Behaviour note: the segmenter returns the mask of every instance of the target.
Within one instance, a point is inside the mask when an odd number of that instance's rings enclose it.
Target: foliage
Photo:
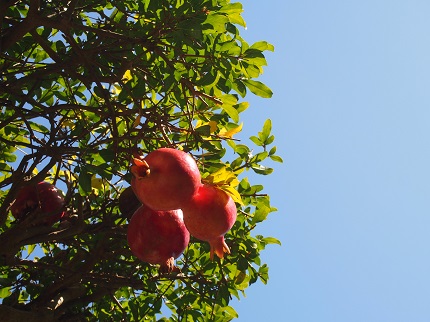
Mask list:
[[[249,92],[268,99],[273,92],[257,79],[266,63],[263,52],[274,48],[264,40],[250,45],[240,35],[240,28],[245,26],[242,5],[225,0],[114,0],[58,1],[12,0],[0,2],[1,35],[0,44],[0,280],[1,316],[35,320],[156,321],[228,321],[238,316],[229,303],[233,296],[239,298],[248,286],[259,280],[266,284],[268,277],[268,266],[260,261],[260,252],[269,244],[279,244],[274,237],[252,236],[253,229],[275,209],[260,185],[253,185],[245,175],[247,169],[265,176],[273,171],[262,164],[266,159],[282,162],[274,147],[270,119],[265,122],[261,132],[249,139],[256,145],[251,148],[235,139],[242,128],[239,115],[250,105],[243,99]],[[232,195],[237,204],[239,217],[233,228],[225,237],[233,253],[222,260],[209,261],[209,245],[194,239],[177,262],[180,272],[162,274],[154,267],[133,257],[126,242],[127,219],[118,210],[118,196],[130,181],[129,165],[131,155],[138,149],[146,153],[165,145],[190,152],[197,161],[204,180],[217,184]],[[22,221],[15,221],[8,210],[18,190],[27,180],[34,182],[47,180],[63,190],[71,218],[51,226],[37,224],[33,215]]]

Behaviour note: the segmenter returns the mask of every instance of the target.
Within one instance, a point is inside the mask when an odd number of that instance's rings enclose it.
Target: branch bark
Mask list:
[[[29,322],[53,322],[57,320],[54,317],[54,312],[44,311],[46,312],[34,311],[25,311],[1,304],[0,307],[0,314],[2,321],[9,322],[24,322],[22,321]]]

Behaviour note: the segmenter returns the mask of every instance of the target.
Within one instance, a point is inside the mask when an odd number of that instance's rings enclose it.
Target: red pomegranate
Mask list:
[[[224,253],[230,253],[230,249],[225,242],[224,236],[231,228],[236,221],[237,213],[236,205],[231,197],[225,192],[218,188],[207,184],[203,184],[187,205],[183,207],[184,220],[185,224],[191,235],[201,240],[209,242],[210,246],[210,256],[212,260],[214,253],[220,258],[223,258]]]
[[[183,214],[181,209],[165,211],[155,211],[144,205],[143,205],[133,214],[128,227],[127,240],[131,250],[134,255],[143,261],[152,264],[161,264],[160,270],[170,272],[174,269],[174,260],[181,255],[189,243],[190,235],[183,221]]]
[[[169,210],[180,209],[184,204],[191,199],[201,183],[201,178],[199,170],[195,161],[190,155],[182,151],[170,148],[161,148],[151,152],[144,159],[133,158],[133,164],[131,170],[133,176],[131,184],[136,195],[142,203],[155,210]]]
[[[129,220],[130,220],[135,211],[142,205],[135,195],[134,191],[133,191],[132,187],[129,186],[122,191],[118,199],[119,209],[122,215],[123,216]]]
[[[48,224],[52,224],[64,217],[66,213],[63,210],[65,202],[59,190],[53,185],[47,182],[38,182],[40,183],[27,185],[21,188],[18,192],[15,200],[10,209],[13,216],[17,219],[24,219],[26,215],[37,210],[43,214],[50,214],[45,222]]]

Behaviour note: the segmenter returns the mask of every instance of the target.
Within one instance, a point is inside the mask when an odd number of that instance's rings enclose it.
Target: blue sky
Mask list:
[[[240,315],[238,321],[349,322],[359,321],[376,322],[430,321],[430,145],[430,1],[388,1],[377,0],[369,1],[288,1],[274,0],[270,1],[242,1],[248,29],[242,33],[249,43],[264,39],[275,45],[275,53],[267,53],[268,65],[261,80],[275,91],[272,100],[249,97],[251,107],[244,114],[245,127],[241,137],[246,138],[260,130],[265,119],[271,117],[279,153],[284,159],[284,164],[267,164],[275,167],[275,174],[267,177],[252,177],[253,183],[262,182],[278,211],[259,227],[258,233],[279,238],[283,246],[269,246],[262,256],[270,268],[269,285],[255,284],[248,289],[246,298],[232,304]]]

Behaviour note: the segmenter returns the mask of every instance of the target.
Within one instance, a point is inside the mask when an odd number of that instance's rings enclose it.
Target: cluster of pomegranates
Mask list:
[[[182,151],[170,148],[161,148],[149,153],[145,158],[135,157],[131,169],[133,175],[131,186],[137,198],[142,204],[133,214],[129,223],[127,237],[128,243],[133,254],[143,261],[153,264],[160,264],[162,269],[170,271],[174,268],[174,259],[180,256],[187,246],[191,235],[210,244],[210,256],[212,260],[215,253],[220,258],[230,251],[224,239],[224,235],[230,230],[236,220],[237,212],[236,206],[233,200],[228,194],[214,186],[202,183],[200,173],[195,160],[188,154]]]
[[[191,235],[210,244],[210,258],[213,259],[215,253],[220,258],[230,251],[224,239],[224,235],[229,231],[235,222],[237,214],[236,206],[233,200],[228,194],[216,187],[201,182],[201,176],[195,160],[188,154],[182,151],[170,148],[160,148],[150,153],[145,157],[134,157],[131,169],[133,176],[130,187],[124,190],[119,199],[119,206],[122,212],[131,217],[127,233],[127,240],[133,254],[143,261],[153,264],[161,264],[161,270],[172,271],[174,267],[174,260],[182,254],[189,242]],[[27,184],[18,191],[16,198],[10,209],[14,217],[19,220],[26,218],[28,214],[37,212],[44,216],[43,222],[51,225],[66,216],[64,198],[55,186],[46,182],[40,182],[36,184]]]

